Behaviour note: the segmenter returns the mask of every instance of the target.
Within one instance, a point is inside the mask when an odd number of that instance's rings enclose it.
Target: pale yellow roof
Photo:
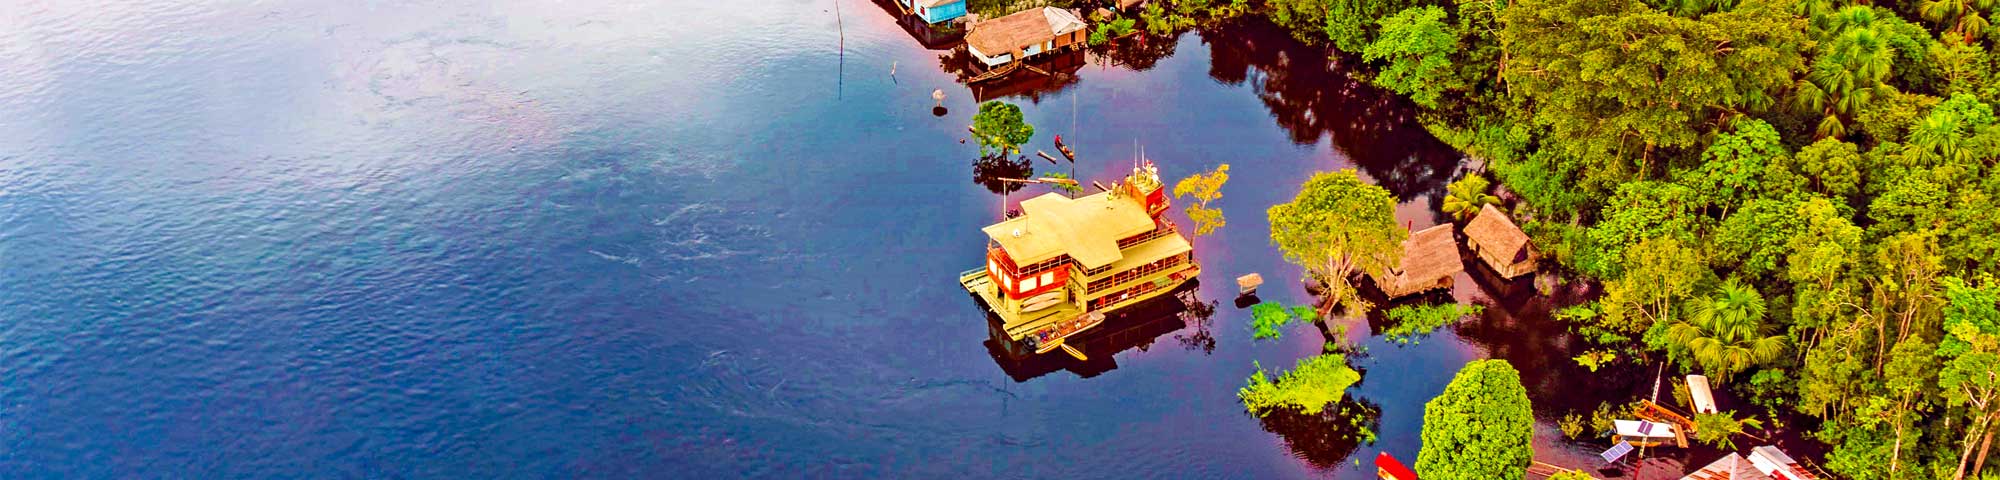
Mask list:
[[[983,229],[1017,264],[1024,265],[1067,254],[1088,270],[1117,262],[1122,257],[1117,244],[1118,240],[1150,231],[1155,228],[1154,221],[1136,200],[1126,197],[1113,197],[1108,191],[1073,199],[1052,192],[1021,202],[1022,216]]]

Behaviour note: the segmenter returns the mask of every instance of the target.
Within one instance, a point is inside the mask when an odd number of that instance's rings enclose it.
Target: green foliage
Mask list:
[[[1303,267],[1309,275],[1327,285],[1326,301],[1344,306],[1349,315],[1364,314],[1371,307],[1359,297],[1348,278],[1358,273],[1379,277],[1388,267],[1399,264],[1403,252],[1401,244],[1409,234],[1398,225],[1394,213],[1395,201],[1386,189],[1362,181],[1352,169],[1335,172],[1320,172],[1307,180],[1293,201],[1268,208],[1272,240],[1290,261]]]
[[[1783,260],[1792,253],[1788,241],[1801,232],[1805,226],[1797,215],[1797,205],[1788,202],[1759,198],[1751,201],[1724,220],[1712,236],[1715,254],[1711,259],[1712,265],[1719,268],[1735,267],[1740,274],[1750,278],[1763,279],[1782,274]]]
[[[992,153],[1020,153],[1019,145],[1026,143],[1033,137],[1035,127],[1025,122],[1020,108],[1010,103],[998,101],[989,101],[982,104],[974,118],[972,129],[973,135],[980,143],[982,156]]]
[[[1671,236],[1644,241],[1626,253],[1626,260],[1629,270],[1620,278],[1605,284],[1605,295],[1600,301],[1600,315],[1595,319],[1602,330],[1628,336],[1636,336],[1649,330],[1656,324],[1670,324],[1680,317],[1679,305],[1697,293],[1697,285],[1710,275],[1697,251]]]
[[[1789,156],[1775,129],[1763,121],[1751,119],[1735,121],[1736,131],[1721,135],[1702,153],[1702,162],[1698,168],[1676,174],[1676,182],[1687,187],[1703,198],[1699,204],[1721,208],[1725,212],[1731,211],[1761,193],[1761,178],[1768,164],[1782,162],[1783,158]]]
[[[1414,467],[1419,476],[1428,480],[1479,480],[1522,479],[1533,457],[1533,412],[1518,372],[1504,360],[1475,360],[1462,369],[1440,395],[1425,404],[1420,448]]]
[[[1442,203],[1442,210],[1458,221],[1466,221],[1475,216],[1484,205],[1499,203],[1499,198],[1488,193],[1490,182],[1479,174],[1470,174],[1465,177],[1448,185],[1447,194]]]
[[[1229,164],[1221,164],[1211,172],[1194,174],[1182,179],[1175,184],[1173,191],[1175,197],[1193,196],[1196,202],[1187,206],[1185,210],[1190,219],[1196,226],[1196,235],[1206,235],[1226,225],[1226,221],[1221,210],[1208,207],[1208,203],[1221,197],[1220,189],[1228,180]]]
[[[1787,90],[1804,67],[1810,41],[1805,34],[1805,22],[1784,9],[1779,1],[1747,0],[1727,11],[1688,18],[1654,10],[1635,0],[1520,0],[1501,11],[1499,37],[1509,56],[1504,73],[1512,93],[1534,101],[1533,122],[1546,128],[1553,145],[1583,162],[1588,176],[1622,179],[1643,178],[1656,148],[1683,148],[1696,145],[1709,122],[1725,111],[1767,108],[1776,104],[1775,93]]]
[[[1581,439],[1587,428],[1587,423],[1585,418],[1579,413],[1571,412],[1558,421],[1559,430],[1563,432],[1565,438],[1573,439]]]
[[[1586,367],[1591,372],[1595,372],[1600,368],[1614,361],[1618,358],[1615,352],[1605,350],[1590,350],[1572,358],[1578,365]]]
[[[1547,480],[1596,480],[1595,478],[1581,470],[1567,470],[1547,477]]]
[[[1281,327],[1296,322],[1308,323],[1318,321],[1318,314],[1310,306],[1298,306],[1288,307],[1282,304],[1274,302],[1263,302],[1252,306],[1252,317],[1253,339],[1277,339],[1282,337]]]
[[[1765,305],[1763,297],[1753,288],[1731,279],[1722,285],[1713,296],[1690,301],[1688,318],[1668,325],[1667,336],[1672,343],[1667,350],[1672,356],[1693,361],[1710,377],[1725,381],[1733,374],[1776,359],[1785,352],[1785,336],[1771,333],[1769,326],[1764,323]]]
[[[1283,373],[1275,383],[1267,380],[1260,364],[1249,378],[1247,385],[1239,390],[1238,396],[1250,412],[1262,416],[1282,408],[1309,415],[1317,415],[1329,404],[1337,403],[1343,398],[1347,388],[1361,379],[1361,374],[1348,365],[1343,354],[1323,354],[1302,360],[1294,369]]]
[[[1578,267],[1586,273],[1603,278],[1616,277],[1623,269],[1626,250],[1646,240],[1661,238],[1673,238],[1684,242],[1693,240],[1698,226],[1694,212],[1705,205],[1698,192],[1685,186],[1666,182],[1641,181],[1622,184],[1605,206],[1599,223],[1588,232],[1596,253],[1580,260]]]
[[[1762,428],[1762,422],[1753,418],[1736,419],[1735,412],[1726,411],[1715,413],[1698,413],[1692,419],[1695,425],[1694,430],[1698,441],[1713,446],[1733,450],[1737,449],[1732,437],[1742,434],[1749,428]]]
[[[1266,0],[1263,4],[1266,16],[1275,23],[1292,31],[1298,38],[1311,41],[1328,40],[1335,48],[1345,52],[1362,52],[1373,38],[1376,19],[1381,19],[1420,3],[1408,0]]]
[[[1457,76],[1450,56],[1458,48],[1459,38],[1452,26],[1445,23],[1446,10],[1434,5],[1405,9],[1382,21],[1380,37],[1363,49],[1363,58],[1368,61],[1385,61],[1385,66],[1374,76],[1374,83],[1409,97],[1419,105],[1435,109],[1445,90],[1462,90],[1468,86]]]
[[[1099,22],[1097,28],[1092,31],[1088,38],[1088,43],[1093,46],[1107,43],[1110,39],[1122,37],[1135,31],[1136,19],[1119,17],[1108,21]]]
[[[1066,192],[1073,195],[1084,191],[1079,184],[1057,183],[1053,182],[1047,184],[1052,188]],[[1046,174],[1042,175],[1043,178],[1061,180],[1073,180],[1068,174],[1059,172],[1051,172]]]
[[[1476,317],[1484,311],[1484,306],[1450,303],[1434,305],[1404,305],[1389,309],[1384,315],[1395,324],[1384,329],[1385,338],[1400,344],[1410,344],[1444,326],[1453,324]]]

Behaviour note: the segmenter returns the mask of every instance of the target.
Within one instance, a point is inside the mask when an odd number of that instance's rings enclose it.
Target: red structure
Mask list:
[[[1418,480],[1417,474],[1386,452],[1380,452],[1375,460],[1378,471],[1378,477],[1383,480]]]

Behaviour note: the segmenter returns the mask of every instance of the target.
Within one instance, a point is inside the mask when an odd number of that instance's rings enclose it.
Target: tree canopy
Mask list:
[[[1311,176],[1291,202],[1275,205],[1268,209],[1271,238],[1288,260],[1303,267],[1309,275],[1327,285],[1326,302],[1346,306],[1349,313],[1364,313],[1369,307],[1356,293],[1348,277],[1357,273],[1378,276],[1401,261],[1403,242],[1409,234],[1397,224],[1394,212],[1395,201],[1387,190],[1361,180],[1353,169],[1321,173]]]
[[[978,113],[974,117],[972,128],[973,134],[980,144],[982,154],[997,153],[997,154],[1020,153],[1019,145],[1027,143],[1033,136],[1035,131],[1034,127],[1026,122],[1019,107],[1007,102],[989,101],[980,105]]]
[[[1426,403],[1421,438],[1422,444],[1414,468],[1421,478],[1432,480],[1477,480],[1522,479],[1533,457],[1533,413],[1518,371],[1503,359],[1473,361],[1461,369],[1440,395]]]

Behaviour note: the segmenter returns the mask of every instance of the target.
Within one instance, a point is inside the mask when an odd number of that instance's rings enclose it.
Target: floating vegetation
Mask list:
[[[1282,337],[1281,327],[1296,322],[1307,323],[1319,321],[1317,313],[1309,306],[1288,306],[1275,302],[1264,302],[1252,306],[1252,315],[1253,339],[1277,339]]]
[[[1268,381],[1260,364],[1248,380],[1248,384],[1239,391],[1239,397],[1252,413],[1262,416],[1279,409],[1287,409],[1310,415],[1317,415],[1329,404],[1341,401],[1347,388],[1361,380],[1361,374],[1349,366],[1344,354],[1323,354],[1303,360],[1293,369],[1282,374],[1277,382]]]
[[[1591,350],[1572,358],[1578,365],[1586,367],[1591,372],[1597,372],[1599,368],[1609,364],[1617,359],[1617,355],[1613,352],[1606,350]]]
[[[1399,344],[1411,344],[1444,326],[1456,323],[1480,315],[1485,307],[1478,305],[1466,305],[1453,303],[1434,305],[1408,305],[1396,307],[1388,310],[1385,315],[1394,323],[1383,331],[1386,338]]]

